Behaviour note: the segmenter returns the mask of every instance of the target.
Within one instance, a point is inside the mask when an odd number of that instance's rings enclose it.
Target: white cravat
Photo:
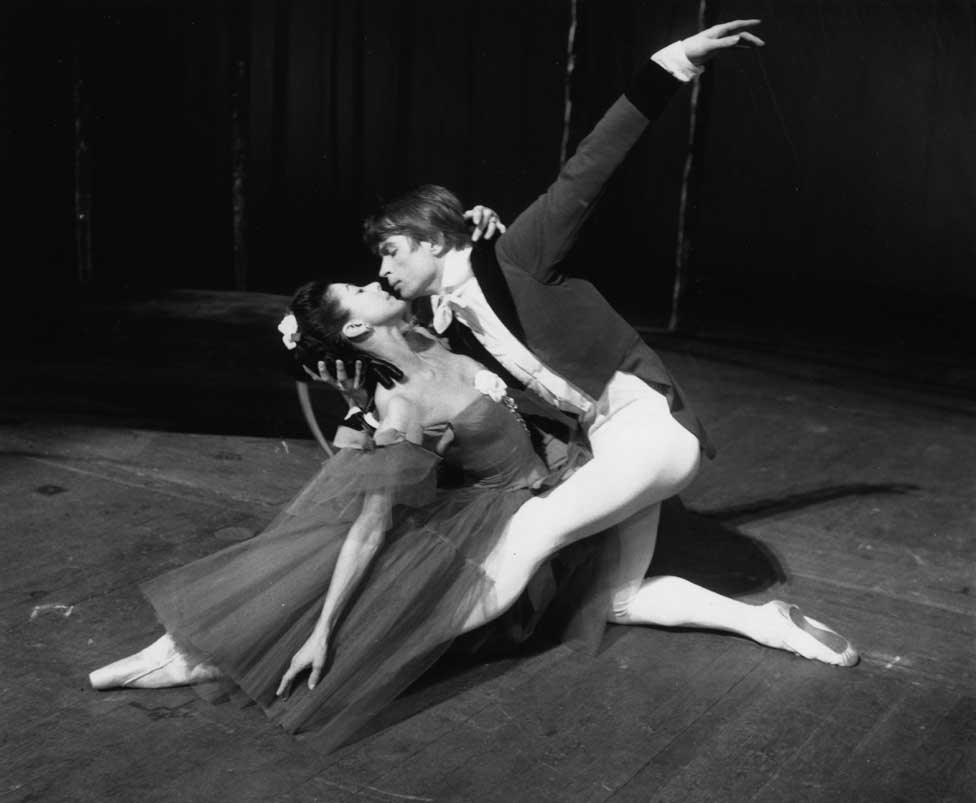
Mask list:
[[[474,277],[470,262],[471,247],[459,250],[451,250],[444,256],[444,267],[441,280],[441,291],[430,298],[433,316],[432,324],[436,333],[441,334],[449,327],[455,316],[455,312],[468,311],[468,315],[459,315],[465,324],[472,328],[469,318],[476,318],[467,299],[467,286]]]
[[[589,411],[595,401],[562,377],[550,370],[521,342],[513,335],[489,305],[471,267],[469,248],[446,253],[440,293],[432,297],[433,323],[436,332],[442,333],[455,317],[473,333],[476,338],[499,363],[530,390],[557,409],[576,414],[583,414]]]
[[[433,317],[432,325],[437,334],[443,334],[453,321],[455,310],[466,310],[469,306],[465,300],[464,285],[450,292],[441,293],[431,297]],[[467,315],[465,321],[472,329],[469,319],[474,315]]]

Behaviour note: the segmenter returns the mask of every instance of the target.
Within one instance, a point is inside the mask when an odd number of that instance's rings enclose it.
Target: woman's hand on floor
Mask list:
[[[328,653],[329,635],[317,628],[293,657],[288,669],[283,676],[276,693],[278,697],[287,698],[291,684],[295,677],[303,671],[310,668],[310,672],[307,685],[310,690],[316,686],[322,675]]]

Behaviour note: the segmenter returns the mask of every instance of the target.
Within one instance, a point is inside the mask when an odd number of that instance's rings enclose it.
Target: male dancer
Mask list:
[[[517,218],[494,244],[473,243],[459,200],[444,188],[428,185],[389,203],[365,222],[366,240],[382,258],[380,276],[402,298],[431,297],[433,327],[448,338],[454,350],[469,354],[498,372],[514,387],[523,387],[547,404],[578,419],[592,447],[593,458],[542,500],[529,500],[515,516],[511,526],[527,537],[512,548],[524,551],[526,568],[535,566],[531,533],[563,533],[567,541],[613,528],[619,546],[610,572],[612,593],[607,618],[613,622],[705,627],[742,631],[742,617],[753,617],[749,633],[758,641],[830,663],[849,665],[858,658],[846,640],[799,614],[795,606],[777,603],[759,607],[745,606],[675,577],[644,578],[654,550],[662,501],[681,492],[698,472],[701,451],[711,458],[715,451],[677,384],[660,359],[589,283],[561,275],[559,264],[612,173],[679,86],[698,75],[708,60],[735,47],[761,47],[765,43],[749,31],[759,20],[743,20],[715,26],[657,52],[565,164],[553,185]]]

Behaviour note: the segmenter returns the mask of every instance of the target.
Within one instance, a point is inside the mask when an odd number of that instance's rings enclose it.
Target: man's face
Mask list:
[[[429,242],[416,243],[405,235],[392,235],[382,242],[378,250],[382,259],[379,274],[396,295],[404,299],[412,299],[433,294],[439,291],[442,269],[435,254],[435,247]]]

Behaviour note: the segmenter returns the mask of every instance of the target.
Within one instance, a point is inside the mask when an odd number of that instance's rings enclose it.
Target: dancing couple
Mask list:
[[[385,205],[365,222],[366,241],[381,258],[380,286],[311,282],[298,290],[280,329],[301,365],[321,376],[326,356],[383,368],[375,389],[376,431],[362,432],[331,458],[263,534],[161,576],[142,587],[167,633],[145,650],[90,673],[94,688],[167,686],[217,680],[236,685],[290,732],[319,731],[329,748],[348,741],[460,636],[500,618],[536,582],[556,554],[587,565],[585,592],[575,596],[575,632],[599,634],[606,622],[708,628],[737,633],[774,648],[843,667],[857,663],[857,653],[845,638],[786,603],[745,604],[673,576],[645,577],[656,542],[661,503],[685,489],[713,448],[679,385],[656,355],[590,284],[561,274],[561,262],[613,172],[677,89],[700,73],[705,62],[734,48],[763,46],[751,30],[759,21],[746,19],[715,26],[655,53],[565,164],[553,184],[495,239],[480,234],[496,226],[495,216],[479,208],[467,214],[456,197],[441,187],[425,186]],[[518,394],[555,421],[573,421],[582,438],[539,451],[539,431],[512,398]],[[416,321],[407,301],[430,297],[428,326]],[[480,224],[473,235],[466,214]],[[335,383],[352,393],[356,383]]]

